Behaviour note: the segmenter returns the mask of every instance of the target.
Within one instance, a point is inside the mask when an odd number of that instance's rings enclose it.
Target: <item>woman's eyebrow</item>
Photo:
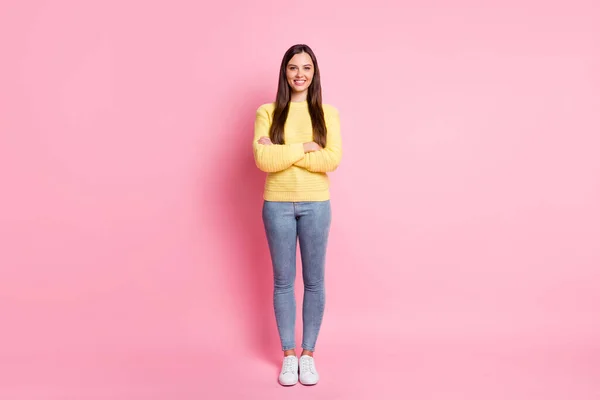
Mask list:
[[[302,66],[312,66],[312,64],[305,64]],[[292,64],[287,64],[290,66],[296,66],[298,65]]]

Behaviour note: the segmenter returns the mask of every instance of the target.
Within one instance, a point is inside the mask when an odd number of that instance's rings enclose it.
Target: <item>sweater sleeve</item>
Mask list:
[[[258,143],[259,139],[264,136],[269,137],[270,122],[268,114],[264,107],[260,107],[256,112],[254,132],[253,148],[255,163],[260,170],[266,172],[277,172],[282,171],[290,167],[296,162],[304,158],[304,151],[303,144],[299,143],[287,145],[280,145],[276,144],[270,145],[263,145]]]
[[[340,125],[339,112],[333,106],[326,119],[327,133],[327,140],[326,147],[318,151],[306,153],[302,159],[294,164],[313,172],[330,172],[336,170],[342,158],[342,142],[340,130]]]

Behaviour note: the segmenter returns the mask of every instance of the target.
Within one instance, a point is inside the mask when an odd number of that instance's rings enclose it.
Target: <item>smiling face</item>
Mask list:
[[[287,64],[286,73],[287,81],[292,90],[292,100],[297,101],[306,100],[308,89],[312,81],[314,73],[314,67],[312,59],[308,54],[303,52],[294,55]]]

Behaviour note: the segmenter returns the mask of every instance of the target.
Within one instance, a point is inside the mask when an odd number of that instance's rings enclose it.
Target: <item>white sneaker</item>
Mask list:
[[[281,372],[279,376],[279,382],[281,385],[288,386],[295,385],[298,381],[298,358],[294,355],[290,355],[285,357],[284,356]]]
[[[319,380],[319,375],[316,369],[315,363],[313,357],[306,355],[300,356],[300,382],[305,385],[315,385]]]

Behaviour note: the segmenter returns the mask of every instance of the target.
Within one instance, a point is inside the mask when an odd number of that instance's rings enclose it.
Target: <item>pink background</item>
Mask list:
[[[596,0],[546,1],[325,1],[218,1],[212,4],[190,1],[12,1],[2,1],[0,12],[0,397],[4,399],[212,399],[241,398],[386,399],[600,399],[600,49],[600,5]],[[276,383],[281,357],[272,308],[271,269],[260,213],[264,175],[253,164],[251,142],[255,108],[274,99],[279,63],[287,47],[306,42],[316,52],[322,71],[324,100],[340,109],[345,154],[339,169],[331,174],[333,219],[328,256],[326,313],[315,356],[322,380],[316,387],[283,388]],[[302,300],[301,276],[298,268],[298,308]]]

